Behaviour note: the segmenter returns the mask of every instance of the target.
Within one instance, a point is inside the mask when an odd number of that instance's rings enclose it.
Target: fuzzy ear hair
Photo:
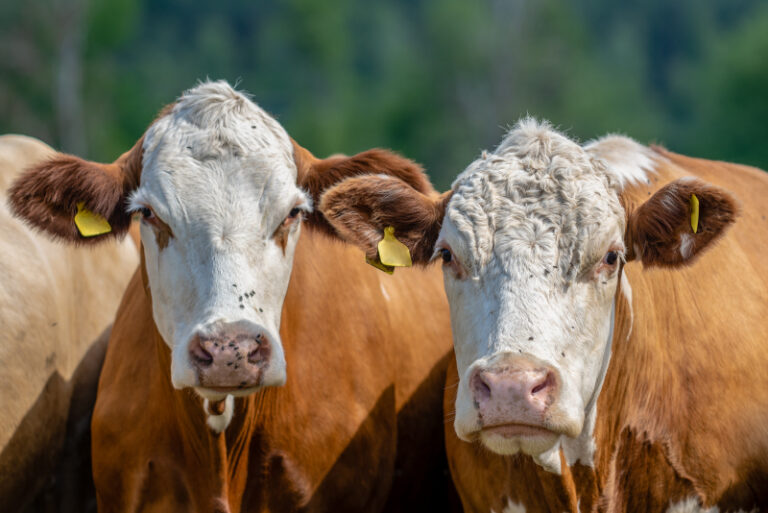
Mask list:
[[[419,264],[426,264],[431,261],[435,243],[440,231],[444,214],[451,193],[426,195],[399,178],[379,175],[348,178],[327,190],[321,198],[319,209],[341,238],[362,248],[368,257],[375,260],[377,256],[377,244],[383,238],[384,228],[391,226],[395,229],[395,237],[409,248],[413,262]]]
[[[111,164],[103,164],[84,160],[76,156],[58,153],[50,159],[26,170],[13,184],[7,193],[12,212],[33,226],[68,242],[82,244],[99,242],[111,236],[123,236],[129,228],[131,219],[126,210],[128,194],[138,186],[142,167],[143,137],[132,148]],[[73,220],[80,203],[87,209],[105,218],[113,229],[107,234],[91,237],[82,236]]]
[[[733,197],[724,190],[699,180],[687,177],[672,182],[663,187],[644,203],[630,213],[625,240],[630,252],[628,259],[639,258],[645,266],[675,267],[691,263],[720,237],[735,220],[738,214],[738,207]],[[698,212],[698,221],[694,218]]]
[[[294,147],[294,156],[298,170],[297,184],[307,190],[314,204],[318,205],[324,192],[348,178],[367,175],[380,175],[396,177],[420,193],[431,195],[436,193],[420,165],[391,151],[380,149],[372,149],[350,157],[342,156],[334,156],[324,159],[318,159],[305,149],[292,140]],[[334,231],[328,224],[326,219],[317,210],[306,219],[312,225],[320,228],[333,235]]]

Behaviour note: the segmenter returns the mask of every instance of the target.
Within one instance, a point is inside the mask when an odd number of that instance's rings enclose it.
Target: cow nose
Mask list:
[[[221,330],[215,335],[208,335],[199,333],[193,337],[189,344],[189,351],[190,361],[197,375],[200,386],[215,388],[246,388],[259,385],[264,371],[268,365],[271,352],[271,344],[267,334],[258,331],[250,332]]]
[[[540,423],[545,411],[555,400],[558,387],[556,374],[552,369],[523,360],[476,370],[470,379],[470,387],[474,403],[484,423]]]

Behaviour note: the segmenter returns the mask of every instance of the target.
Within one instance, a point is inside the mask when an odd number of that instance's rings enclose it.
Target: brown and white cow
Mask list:
[[[371,267],[354,265],[363,258],[358,250],[329,237],[331,230],[311,207],[323,189],[346,177],[368,173],[396,175],[426,195],[434,193],[416,164],[382,149],[319,161],[292,141],[282,127],[247,97],[223,82],[205,82],[186,92],[155,120],[135,147],[111,164],[99,164],[63,154],[32,170],[14,185],[12,199],[16,212],[35,225],[68,241],[93,244],[108,236],[83,240],[71,221],[78,202],[109,220],[115,235],[125,231],[131,212],[141,213],[142,264],[127,289],[115,321],[100,383],[92,425],[94,475],[100,511],[187,511],[214,512],[423,510],[427,505],[445,506],[451,487],[444,456],[441,411],[442,392],[451,344],[448,309],[437,271],[406,270],[389,277]]]
[[[0,510],[10,512],[22,510],[47,511],[46,503],[53,502],[56,511],[83,511],[86,498],[92,497],[87,434],[109,330],[123,292],[139,260],[137,249],[130,241],[111,241],[88,251],[58,244],[30,228],[12,215],[5,201],[5,194],[13,181],[28,167],[50,158],[55,153],[47,145],[33,138],[16,135],[0,135],[0,256],[0,405]]]
[[[394,177],[352,177],[325,192],[320,208],[338,232],[373,256],[383,226],[391,225],[421,263],[441,258],[450,307],[456,357],[448,378],[445,402],[449,464],[466,511],[693,511],[700,507],[712,511],[768,507],[768,273],[768,224],[762,200],[768,196],[768,175],[754,168],[687,158],[659,148],[646,148],[625,137],[610,136],[583,147],[542,123],[526,119],[509,132],[495,151],[484,153],[457,178],[447,195],[427,197]],[[738,197],[743,213],[730,231],[740,209],[731,193]]]

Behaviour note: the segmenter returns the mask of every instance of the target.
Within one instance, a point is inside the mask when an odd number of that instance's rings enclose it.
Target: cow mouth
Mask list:
[[[482,427],[482,433],[486,435],[497,435],[506,438],[536,437],[547,436],[545,437],[557,436],[557,434],[551,430],[543,427],[529,424],[513,423],[505,423],[489,426]]]
[[[258,384],[253,384],[246,386],[238,386],[234,387],[230,386],[204,386],[196,387],[197,392],[204,397],[213,398],[219,398],[227,395],[231,395],[235,397],[242,397],[247,396],[255,392],[262,387]]]

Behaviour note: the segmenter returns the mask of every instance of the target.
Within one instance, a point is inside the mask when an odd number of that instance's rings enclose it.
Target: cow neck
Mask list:
[[[636,322],[633,306],[633,293],[628,274],[626,264],[622,264],[614,309],[614,330],[611,345],[612,354],[604,380],[604,391],[597,399],[597,413],[594,424],[594,437],[596,448],[594,467],[597,490],[601,497],[605,495],[611,470],[611,465],[625,426],[623,419],[627,419],[628,396],[636,386],[629,385],[627,378],[631,376],[633,380],[645,371],[644,366],[650,364],[649,360],[638,357],[637,351],[643,352],[643,341],[638,339],[637,334],[633,328]],[[631,212],[649,193],[649,186],[632,186],[622,192],[620,200],[626,212]],[[641,366],[627,367],[628,361],[645,363]],[[659,182],[658,176],[653,176],[653,182]],[[630,266],[640,266],[638,262]]]
[[[607,470],[600,459],[602,445],[600,433],[602,424],[607,416],[600,412],[604,412],[605,404],[600,400],[616,348],[626,344],[631,333],[632,321],[631,291],[622,264],[619,269],[619,278],[613,307],[611,311],[611,326],[609,338],[604,353],[598,381],[586,409],[585,427],[581,437],[572,445],[564,443],[565,458],[573,476],[582,511],[592,511],[602,493],[605,483]]]
[[[229,513],[239,511],[248,473],[250,445],[253,439],[259,412],[253,396],[235,399],[233,417],[226,429],[218,434],[207,425],[208,414],[204,408],[204,400],[190,389],[178,390],[173,388],[170,374],[171,364],[171,352],[153,322],[153,337],[162,388],[168,397],[168,402],[176,427],[175,431],[178,436],[187,468],[195,468],[201,471],[189,473],[190,489],[202,504],[218,504],[218,510]],[[147,277],[143,248],[141,248],[141,274],[148,307],[151,315],[151,295]],[[194,482],[196,478],[201,482]]]

